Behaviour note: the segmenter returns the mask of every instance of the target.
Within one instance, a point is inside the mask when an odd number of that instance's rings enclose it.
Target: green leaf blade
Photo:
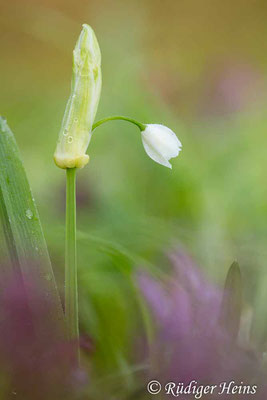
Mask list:
[[[63,311],[54,276],[50,260],[37,209],[30,187],[14,136],[5,119],[0,116],[0,168],[1,214],[6,240],[12,261],[13,265],[18,263],[22,276],[25,281],[29,279],[35,279],[45,289],[47,298],[54,305],[53,318],[57,321],[64,321],[64,316]]]
[[[237,262],[233,262],[229,269],[226,279],[221,309],[220,317],[219,321],[222,327],[226,330],[233,340],[236,340],[239,332],[241,316],[242,308],[243,289],[241,273],[239,265]]]

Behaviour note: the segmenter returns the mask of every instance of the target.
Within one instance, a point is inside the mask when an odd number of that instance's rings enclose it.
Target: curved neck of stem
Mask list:
[[[134,119],[128,117],[122,116],[110,116],[112,117],[107,117],[93,124],[92,129],[92,131],[98,127],[99,126],[109,121],[116,120],[123,120],[131,123],[137,126],[141,131],[145,130],[146,125],[139,122]]]

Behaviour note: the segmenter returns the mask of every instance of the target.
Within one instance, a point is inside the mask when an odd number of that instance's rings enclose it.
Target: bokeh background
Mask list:
[[[97,119],[114,114],[129,115],[143,122],[166,124],[174,130],[183,144],[183,150],[173,162],[173,171],[156,164],[145,155],[138,130],[122,121],[112,122],[98,129],[94,134],[89,147],[90,164],[78,173],[78,239],[81,330],[90,336],[94,347],[95,369],[127,375],[127,385],[131,385],[129,370],[130,345],[142,323],[139,295],[133,279],[135,269],[143,269],[168,274],[168,251],[178,246],[190,254],[211,281],[222,287],[226,272],[233,260],[238,260],[242,269],[247,307],[255,307],[255,332],[259,337],[264,330],[267,295],[267,247],[267,113],[266,77],[267,71],[267,3],[263,0],[178,0],[140,0],[135,1],[103,0],[15,0],[8,2],[1,0],[0,27],[1,60],[0,65],[1,90],[0,94],[1,114],[5,116],[17,139],[39,210],[59,286],[63,290],[65,174],[53,164],[53,154],[70,87],[73,49],[83,22],[89,23],[94,28],[102,51],[103,86]]]

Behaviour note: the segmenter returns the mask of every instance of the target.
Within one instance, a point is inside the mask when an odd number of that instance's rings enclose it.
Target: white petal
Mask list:
[[[145,129],[142,133],[142,139],[145,150],[149,157],[156,162],[169,168],[173,168],[169,162],[169,159],[178,156],[182,146],[181,143],[173,131],[165,126],[157,124],[148,124]]]
[[[167,160],[154,150],[152,146],[148,143],[146,141],[142,136],[143,145],[146,152],[149,157],[154,161],[158,163],[171,169],[172,167],[168,160]]]

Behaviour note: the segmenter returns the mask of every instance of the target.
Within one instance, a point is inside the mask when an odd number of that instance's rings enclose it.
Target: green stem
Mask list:
[[[92,127],[92,131],[98,127],[99,126],[106,122],[113,120],[123,120],[132,123],[137,126],[138,126],[141,131],[145,130],[145,124],[143,124],[131,118],[122,116],[111,116],[98,121],[99,122],[94,123]]]
[[[76,240],[76,190],[75,186],[76,176],[76,168],[66,169],[66,236],[65,259],[65,313],[67,329],[67,333],[69,340],[73,340],[77,342],[77,361],[79,361],[79,340],[78,301],[77,278],[77,263]]]

